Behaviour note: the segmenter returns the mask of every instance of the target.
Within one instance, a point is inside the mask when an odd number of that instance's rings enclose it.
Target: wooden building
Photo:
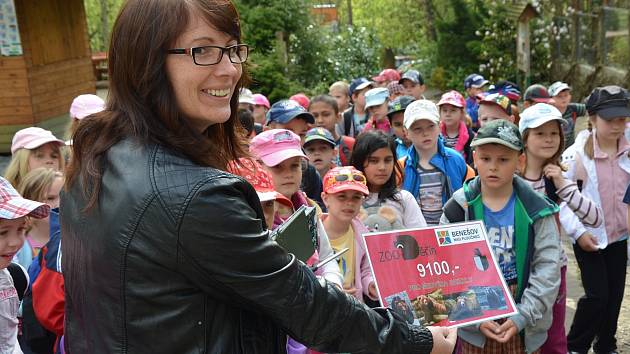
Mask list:
[[[30,126],[39,126],[52,131],[57,136],[63,139],[69,120],[68,111],[73,98],[81,94],[95,93],[96,89],[83,0],[3,0],[6,2],[14,2],[15,10],[13,14],[0,7],[1,17],[16,16],[22,55],[0,56],[0,153],[9,152],[12,137],[15,131]]]

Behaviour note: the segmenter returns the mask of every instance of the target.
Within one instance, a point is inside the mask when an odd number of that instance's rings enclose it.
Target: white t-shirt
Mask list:
[[[379,201],[378,197],[378,193],[370,193],[363,203],[363,208],[367,211],[368,215],[377,212],[383,206],[388,207],[394,211],[396,216],[396,228],[406,229],[411,228],[418,228],[428,226],[417,202],[413,195],[409,192],[405,190],[401,190],[395,195],[398,200],[393,200],[389,198]]]
[[[23,354],[17,341],[18,327],[18,321],[17,317],[20,303],[17,291],[14,286],[13,280],[7,268],[0,270],[0,353],[5,354]]]

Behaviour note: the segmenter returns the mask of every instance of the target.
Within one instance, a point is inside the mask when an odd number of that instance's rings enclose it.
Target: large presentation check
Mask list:
[[[368,233],[363,237],[374,276],[381,304],[391,308],[402,316],[410,323],[439,326],[458,327],[483,321],[507,317],[516,313],[516,306],[489,244],[484,225],[481,221],[444,225],[419,229],[400,230],[380,233]]]

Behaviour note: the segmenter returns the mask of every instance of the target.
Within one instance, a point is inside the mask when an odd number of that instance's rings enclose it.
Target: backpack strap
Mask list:
[[[7,268],[13,280],[14,286],[17,291],[20,302],[22,300],[27,289],[28,288],[29,280],[25,270],[19,264],[15,263],[11,263]]]
[[[352,129],[351,125],[353,118],[353,109],[351,110],[346,112],[346,114],[344,114],[344,134],[348,136],[353,135],[353,131],[351,135],[351,129]]]
[[[450,223],[461,222],[465,221],[465,212],[462,206],[458,202],[451,198],[446,203],[443,208],[443,212],[446,217]]]

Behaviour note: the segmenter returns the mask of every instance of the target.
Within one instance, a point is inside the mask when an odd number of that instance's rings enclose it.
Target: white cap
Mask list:
[[[428,100],[421,99],[413,102],[408,105],[404,113],[404,124],[405,128],[409,129],[413,123],[417,121],[422,119],[429,120],[435,123],[439,123],[439,114],[437,106],[432,101]]]
[[[519,130],[521,134],[527,129],[537,128],[550,121],[557,120],[562,124],[566,124],[566,122],[559,110],[553,106],[545,103],[538,103],[538,104],[531,106],[520,113]]]
[[[240,91],[239,98],[239,103],[244,103],[253,105],[257,105],[254,99],[252,91],[246,88],[242,88]]]
[[[570,91],[570,86],[564,82],[558,81],[550,85],[548,89],[548,92],[551,97],[554,97],[564,90],[569,89]]]

